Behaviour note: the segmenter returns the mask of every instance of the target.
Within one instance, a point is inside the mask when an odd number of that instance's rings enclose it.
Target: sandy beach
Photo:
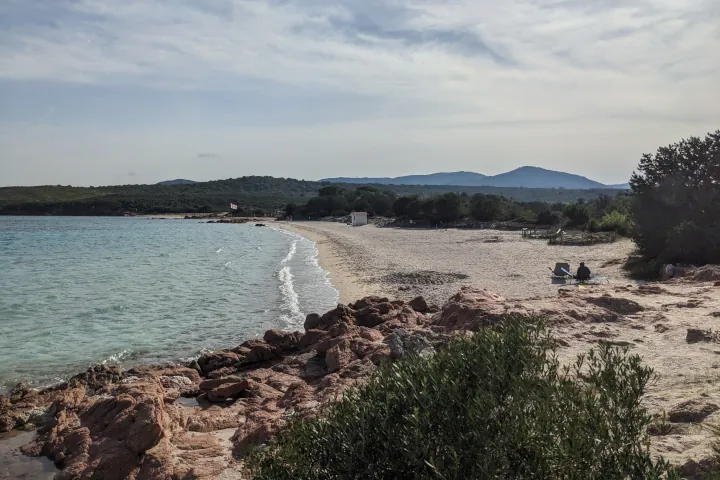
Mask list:
[[[634,246],[630,240],[621,240],[615,243],[589,246],[550,246],[544,240],[524,240],[519,232],[506,232],[487,230],[419,230],[377,227],[372,225],[354,227],[332,222],[306,222],[284,223],[277,222],[276,226],[296,232],[316,242],[320,253],[320,263],[330,274],[331,281],[340,292],[341,302],[346,303],[371,294],[407,299],[423,294],[430,302],[441,305],[464,285],[486,288],[513,300],[550,296],[556,294],[559,286],[551,284],[549,268],[559,261],[568,262],[574,271],[582,260],[587,263],[592,272],[607,277],[611,284],[625,285],[630,281],[621,268],[621,264],[632,253]]]

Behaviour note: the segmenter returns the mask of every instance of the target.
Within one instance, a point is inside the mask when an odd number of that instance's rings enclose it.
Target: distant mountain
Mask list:
[[[605,185],[582,176],[535,167],[525,166],[512,171],[493,176],[489,176],[472,172],[459,172],[437,173],[425,175],[414,175],[391,178],[386,177],[378,178],[370,178],[366,177],[356,178],[344,177],[323,179],[322,181],[337,183],[398,185],[441,185],[533,188],[597,189],[609,188],[622,189],[627,189],[629,185]]]
[[[438,173],[423,175],[412,175],[392,178],[388,177],[374,178],[367,177],[357,178],[340,177],[321,180],[333,183],[375,184],[396,185],[451,185],[474,186],[482,186],[487,176],[481,174],[470,172],[452,172],[448,173]]]
[[[184,179],[175,179],[173,180],[169,180],[160,182],[159,181],[157,185],[184,185],[200,183],[195,181]]]

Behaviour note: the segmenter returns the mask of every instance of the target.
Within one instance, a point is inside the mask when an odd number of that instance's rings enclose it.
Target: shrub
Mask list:
[[[549,210],[542,210],[537,216],[537,225],[557,225],[561,220],[560,216],[556,213]]]
[[[598,230],[603,231],[615,231],[621,235],[627,236],[632,231],[633,223],[631,219],[628,215],[616,211],[612,211],[601,218],[598,222]]]
[[[588,209],[586,205],[579,203],[575,203],[567,205],[564,211],[564,216],[568,219],[567,226],[577,226],[586,224],[590,218]]]
[[[348,391],[341,401],[329,407],[325,415],[312,421],[294,420],[265,450],[252,452],[247,464],[258,479],[424,478],[455,479],[527,478],[552,479],[675,478],[671,468],[662,460],[653,460],[646,447],[646,429],[652,420],[640,402],[652,373],[638,358],[604,344],[569,367],[560,367],[551,340],[541,326],[521,319],[506,319],[501,327],[482,331],[469,338],[456,340],[431,359],[409,358],[383,367],[361,387]]]

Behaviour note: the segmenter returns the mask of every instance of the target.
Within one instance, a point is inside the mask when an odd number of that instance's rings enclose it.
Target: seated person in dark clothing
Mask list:
[[[585,266],[585,264],[581,262],[579,267],[575,278],[580,281],[586,281],[590,279],[591,275],[590,269],[589,268]]]

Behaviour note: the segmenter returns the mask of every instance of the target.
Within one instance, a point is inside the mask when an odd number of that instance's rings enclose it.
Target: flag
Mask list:
[[[233,210],[237,210],[238,208],[238,206],[236,204],[232,203],[231,202],[230,207]]]

